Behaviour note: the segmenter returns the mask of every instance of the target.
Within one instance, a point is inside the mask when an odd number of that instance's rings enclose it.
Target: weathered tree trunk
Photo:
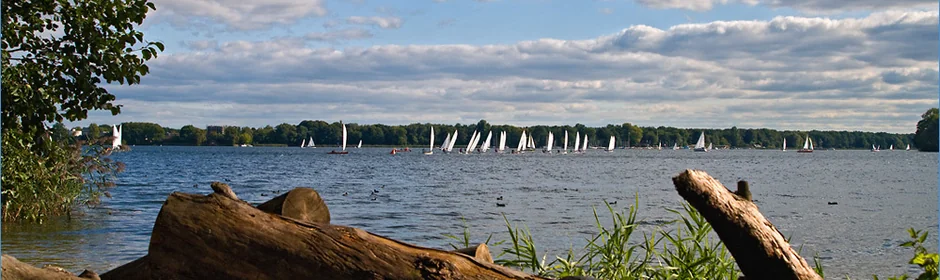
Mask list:
[[[310,188],[298,187],[286,193],[261,204],[257,208],[265,212],[276,214],[306,222],[315,223],[330,223],[330,214],[328,208],[320,196],[315,190]]]
[[[166,200],[155,223],[147,256],[101,275],[102,279],[541,279],[511,269],[480,261],[466,255],[409,245],[353,228],[322,223],[307,223],[291,218],[266,213],[244,202],[231,199],[227,196],[214,193],[207,196],[177,193],[173,193]]]
[[[5,280],[78,280],[99,279],[96,273],[88,271],[83,272],[80,277],[73,274],[60,268],[54,267],[39,268],[22,262],[9,255],[3,254],[0,258],[0,266],[2,266],[2,272],[0,272],[0,277]]]
[[[672,179],[679,194],[703,215],[713,228],[733,256],[741,270],[748,279],[821,279],[802,257],[793,250],[784,237],[760,212],[756,205],[749,199],[750,195],[745,186],[735,194],[731,192],[715,179],[703,171],[687,170]]]
[[[458,249],[453,251],[471,256],[475,258],[480,261],[490,263],[494,263],[492,256],[489,250],[487,245],[483,243],[476,245],[476,246]]]

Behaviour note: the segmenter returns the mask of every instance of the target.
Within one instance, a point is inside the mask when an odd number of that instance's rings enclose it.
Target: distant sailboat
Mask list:
[[[893,148],[893,144],[892,144],[888,147],[890,148],[888,149],[893,151],[894,149]]]
[[[561,153],[566,154],[568,153],[567,147],[568,141],[568,131],[566,130],[564,135],[563,152]]]
[[[588,137],[587,133],[584,137],[584,140],[582,144],[582,152],[586,152],[588,147]]]
[[[458,133],[460,131],[455,130],[455,131],[452,137],[448,143],[448,145],[445,151],[449,153],[450,152],[452,151],[457,139]]]
[[[122,139],[122,125],[112,125],[112,137],[113,135],[112,144],[112,148],[113,150],[117,150],[121,148],[123,142]]]
[[[423,153],[426,155],[433,155],[434,145],[434,131],[433,127],[434,126],[430,127],[430,134],[429,149]]]
[[[516,149],[513,153],[522,153],[525,146],[527,142],[526,132],[524,130],[521,135],[519,143]]]
[[[491,145],[491,143],[492,131],[490,131],[487,136],[486,140],[484,140],[484,141],[480,148],[481,149],[481,153],[483,153],[487,152]]]
[[[573,152],[577,153],[580,152],[580,131],[576,132],[575,142]]]
[[[344,123],[343,125],[341,121],[342,130],[342,145],[341,143],[342,150],[338,152],[334,150],[328,153],[329,154],[348,154],[348,151],[346,151],[347,141],[347,130],[345,125]]]
[[[357,146],[357,149],[361,148],[362,146],[363,141],[361,140],[360,140]]]
[[[662,150],[663,146],[662,142],[659,142],[659,145],[657,147],[658,150]]]
[[[551,132],[549,132],[547,140],[547,144],[544,151],[548,153],[549,153],[553,152],[551,151],[554,143],[553,144],[554,140],[553,133]]]
[[[497,148],[497,152],[501,152],[500,153],[505,151],[507,147],[506,146],[506,139],[507,135],[505,131],[502,131],[500,134],[500,138],[498,147]]]
[[[440,148],[442,151],[446,151],[450,141],[451,141],[451,134],[449,133],[447,133],[447,135],[445,139]]]
[[[908,143],[905,149],[907,151],[911,150],[910,149],[910,145]]]
[[[302,148],[305,148],[306,146],[306,139],[302,139],[302,142],[300,146],[298,147]]]
[[[705,136],[703,131],[695,145],[694,150],[696,152],[707,152],[708,150],[705,146]]]
[[[786,139],[784,138],[783,140],[782,151],[786,151],[787,144],[786,143]]]
[[[309,141],[307,143],[307,147],[314,148],[316,148],[314,141],[312,137],[312,135],[309,139]]]
[[[478,132],[476,131],[475,130],[471,137],[470,141],[467,146],[465,153],[466,154],[470,154],[474,150],[479,138],[480,137]]]
[[[796,152],[803,153],[812,153],[814,149],[811,138],[807,135],[806,139],[802,148]]]
[[[709,150],[713,150],[713,144],[711,143],[710,142],[707,149]]]
[[[674,145],[673,150],[679,150],[679,148],[676,141],[675,143],[674,141]]]
[[[873,144],[872,143],[872,147],[871,151],[873,152],[877,152],[881,150]]]
[[[610,140],[606,151],[608,152],[612,152],[614,150],[615,146],[615,136],[612,135],[610,138]]]

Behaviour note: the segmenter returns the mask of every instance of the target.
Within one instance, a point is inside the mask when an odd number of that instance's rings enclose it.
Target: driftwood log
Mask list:
[[[76,276],[64,269],[53,266],[49,266],[40,268],[24,263],[9,255],[3,254],[0,258],[2,269],[0,274],[4,280],[30,280],[34,279],[51,280],[77,280],[100,279],[96,273],[87,270],[78,276]]]
[[[687,170],[672,179],[679,194],[703,215],[728,249],[736,261],[743,274],[749,279],[822,279],[799,254],[794,251],[783,236],[761,213],[758,208],[750,199],[750,194],[745,181],[737,192],[733,193],[705,172],[696,170]]]
[[[330,223],[330,214],[327,206],[318,193],[312,188],[299,187],[259,205],[257,208],[265,212],[276,214],[310,223]]]
[[[497,265],[481,261],[467,255],[410,245],[354,228],[323,223],[309,223],[297,219],[266,213],[242,201],[236,200],[225,194],[214,193],[207,196],[173,192],[166,200],[155,222],[147,255],[101,275],[101,279],[542,279]]]
[[[488,247],[485,243],[482,243],[472,247],[463,248],[452,251],[454,252],[461,253],[475,258],[480,261],[490,263],[494,263],[493,259]]]

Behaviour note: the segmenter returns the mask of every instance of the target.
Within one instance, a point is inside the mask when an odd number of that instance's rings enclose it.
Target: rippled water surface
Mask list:
[[[797,246],[802,244],[804,258],[819,254],[829,276],[850,275],[854,278],[909,272],[910,251],[896,246],[906,240],[906,227],[930,228],[929,247],[936,251],[938,219],[937,154],[899,151],[821,151],[811,154],[754,150],[721,150],[700,154],[685,150],[619,150],[609,153],[593,150],[585,154],[555,155],[532,153],[520,155],[486,154],[482,155],[436,154],[427,157],[419,151],[389,155],[387,149],[353,149],[348,156],[327,155],[328,149],[209,147],[134,147],[132,151],[113,155],[127,165],[109,199],[100,208],[87,210],[70,221],[51,221],[42,226],[3,224],[2,251],[37,266],[52,262],[75,272],[87,268],[102,272],[145,255],[151,230],[163,201],[171,192],[210,193],[209,182],[222,181],[231,185],[239,197],[257,205],[275,196],[273,192],[301,186],[314,187],[328,203],[333,223],[354,226],[389,237],[427,247],[446,248],[450,241],[443,234],[461,234],[465,218],[475,242],[482,242],[491,232],[496,240],[507,238],[503,214],[513,223],[530,227],[540,251],[553,256],[573,247],[577,250],[595,231],[592,207],[602,206],[604,200],[617,201],[616,209],[628,208],[638,194],[639,215],[648,231],[675,217],[665,209],[681,208],[682,200],[674,190],[670,179],[685,169],[703,169],[728,186],[740,179],[748,180],[761,211]],[[505,196],[506,207],[495,207],[497,196]],[[376,201],[369,198],[373,188],[380,191]]]

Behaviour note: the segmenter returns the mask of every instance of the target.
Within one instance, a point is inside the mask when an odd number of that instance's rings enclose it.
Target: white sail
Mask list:
[[[786,143],[786,139],[784,137],[783,141],[783,145],[782,150],[785,151],[786,151],[786,147],[787,147]]]
[[[607,151],[613,151],[615,147],[615,136],[611,135],[609,143],[607,149]]]
[[[448,146],[446,150],[447,152],[451,152],[452,151],[457,139],[458,131],[455,130],[455,132],[452,137],[450,143],[449,141]]]
[[[487,152],[488,150],[491,146],[492,131],[491,130],[488,134],[487,138],[484,141],[481,147],[481,152]]]
[[[362,140],[360,140],[357,146],[357,150],[359,148],[361,148],[362,144]]]
[[[576,132],[575,142],[573,151],[576,152],[580,151],[580,131]]]
[[[814,149],[814,146],[812,141],[811,138],[807,137],[809,141],[809,149],[812,150]]]
[[[545,151],[550,152],[553,146],[553,133],[551,132],[548,133],[545,149]]]
[[[905,149],[905,150],[909,151],[910,150],[910,146],[908,143]]]
[[[705,149],[705,137],[704,132],[702,132],[694,148],[697,149]]]
[[[527,148],[530,149],[536,149],[536,146],[534,141],[534,137],[532,137],[531,134],[528,138],[527,136],[528,142]]]
[[[305,148],[306,146],[306,139],[302,139],[302,144],[301,142],[300,148]]]
[[[587,133],[584,137],[583,145],[582,150],[584,152],[586,152],[588,147],[588,137]]]
[[[564,135],[563,150],[564,152],[562,153],[567,153],[568,135],[568,131],[566,130]]]
[[[811,149],[810,146],[810,141],[809,137],[807,137],[804,142],[803,149],[805,150],[807,150]]]
[[[889,150],[893,150],[893,145],[892,143],[889,147]]]
[[[430,130],[430,140],[429,151],[432,151],[434,148],[434,144],[433,146],[434,140],[434,136],[435,136],[433,127],[431,127]]]
[[[345,124],[342,124],[342,150],[344,151],[346,150],[347,142],[347,130]]]
[[[307,147],[316,148],[314,141],[312,137],[312,135],[309,139],[309,141],[307,143]]]
[[[451,140],[451,134],[449,133],[447,133],[447,135],[445,138],[445,139],[440,148],[442,151],[446,151],[447,147],[448,147],[449,143]]]
[[[505,150],[506,148],[506,132],[504,131],[503,130],[500,134],[500,138],[498,148],[497,146],[497,151],[501,152]]]
[[[709,143],[709,145],[707,149],[709,150],[713,150],[713,146],[712,143]]]
[[[112,134],[113,138],[112,143],[112,148],[116,149],[121,147],[122,145],[122,131],[121,125],[113,125],[112,128]]]
[[[517,147],[516,152],[521,152],[527,142],[526,141],[526,133],[524,130],[521,135],[520,141]]]
[[[469,154],[470,153],[474,150],[475,150],[475,147],[479,139],[479,132],[475,131],[471,137],[470,141],[467,146],[465,153]]]
[[[679,150],[679,148],[676,141],[675,143],[674,141],[674,145],[673,150]]]

